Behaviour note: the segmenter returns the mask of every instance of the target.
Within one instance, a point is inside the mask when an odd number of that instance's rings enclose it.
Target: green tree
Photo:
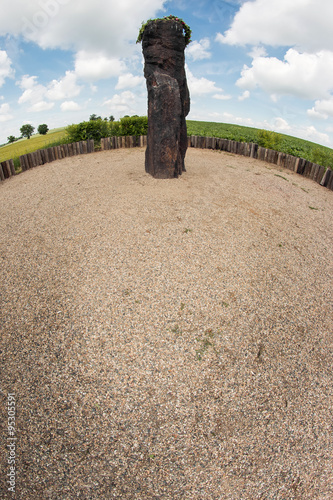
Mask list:
[[[95,120],[90,120],[87,122],[82,122],[78,124],[74,124],[67,127],[68,140],[71,142],[85,141],[88,139],[93,139],[96,143],[100,143],[101,138],[109,137],[109,123],[101,119],[97,119]]]
[[[32,135],[35,129],[31,124],[24,124],[20,129],[21,134],[22,136],[28,138],[26,139],[30,139],[31,135]]]
[[[114,122],[115,120],[114,116],[112,114],[109,118],[110,123],[111,122]]]
[[[8,143],[12,143],[16,141],[17,140],[15,136],[11,135],[12,136],[7,137]]]
[[[97,116],[96,114],[92,114],[91,116],[90,114],[89,121],[95,121],[103,119],[100,117],[102,116]]]
[[[45,124],[41,124],[40,126],[39,124],[37,131],[38,129],[38,133],[42,135],[46,135],[49,130],[48,126]]]

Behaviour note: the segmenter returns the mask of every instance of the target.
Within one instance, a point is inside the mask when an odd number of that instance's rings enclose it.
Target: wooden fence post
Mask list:
[[[327,168],[320,183],[320,185],[326,187],[330,184],[331,178],[333,174],[333,171],[331,169]]]
[[[3,180],[4,180],[12,176],[12,175],[15,175],[15,173],[13,174],[13,169],[12,171],[13,165],[10,163],[14,161],[12,160],[7,160],[0,163],[1,170],[0,168],[0,179]],[[14,171],[15,172],[15,168]]]
[[[13,176],[17,174],[16,173],[13,159],[9,159],[11,160],[8,160],[9,164],[9,167],[11,171],[11,173]]]

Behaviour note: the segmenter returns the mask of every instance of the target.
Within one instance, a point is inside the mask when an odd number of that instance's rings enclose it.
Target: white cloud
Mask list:
[[[314,126],[310,126],[300,130],[298,135],[304,139],[317,143],[330,145],[330,139],[328,135],[329,134],[322,133],[317,130]]]
[[[116,112],[120,113],[131,114],[135,113],[135,108],[136,98],[135,94],[130,91],[125,91],[120,94],[115,94],[111,99],[104,101],[103,105],[107,106],[110,111]]]
[[[77,53],[75,63],[75,72],[78,77],[84,80],[92,82],[118,76],[126,70],[126,66],[120,59],[109,57],[104,53],[102,52],[97,53],[92,51],[86,51],[82,50]]]
[[[54,102],[49,102],[52,101],[66,99],[77,96],[81,91],[82,87],[78,86],[76,82],[76,74],[70,71],[67,71],[64,77],[58,80],[53,80],[46,86],[38,83],[37,76],[24,75],[21,80],[17,83],[23,92],[18,101],[19,104],[29,104],[28,111],[35,112],[46,111],[52,109],[54,106]]]
[[[46,96],[51,100],[58,100],[67,99],[73,97],[75,97],[80,94],[82,87],[77,85],[77,77],[75,73],[71,71],[67,71],[64,77],[59,80],[52,80],[48,86],[48,91],[47,89]]]
[[[140,85],[144,85],[145,83],[145,78],[142,76],[134,76],[134,75],[130,73],[125,73],[127,74],[121,75],[119,77],[118,82],[115,88],[118,90],[121,90],[127,88],[134,88]]]
[[[71,0],[14,0],[2,0],[0,23],[0,36],[4,36],[8,33],[19,36],[23,35],[27,40],[35,42],[44,49],[51,48],[61,48],[66,50],[99,52],[106,50],[109,56],[118,57],[126,55],[133,49],[142,21],[155,16],[158,10],[162,8],[166,0],[122,0],[121,2],[100,0],[82,0],[78,2]]]
[[[21,80],[18,84],[23,91],[23,93],[20,97],[18,101],[19,104],[24,104],[28,103],[32,105],[33,108],[36,105],[41,102],[46,92],[46,87],[42,85],[37,83],[37,77],[35,76],[24,75]]]
[[[191,43],[186,49],[186,56],[187,56],[194,61],[199,60],[206,59],[211,57],[211,53],[207,50],[210,48],[210,42],[208,38],[204,38],[199,41],[200,42],[195,41],[191,42]]]
[[[317,100],[313,108],[307,111],[308,115],[315,118],[328,119],[329,117],[333,117],[333,96],[332,98],[324,100]]]
[[[13,77],[14,75],[14,71],[12,67],[11,66],[12,63],[10,59],[5,51],[0,50],[0,88],[4,83],[6,78]]]
[[[243,101],[249,98],[250,96],[250,92],[247,90],[245,90],[242,94],[242,95],[238,97],[239,102],[240,101]]]
[[[78,103],[77,103],[73,101],[66,101],[62,103],[60,107],[61,107],[61,110],[65,112],[68,111],[76,111],[81,109]]]
[[[329,0],[254,0],[243,3],[236,15],[229,30],[216,36],[216,40],[224,44],[245,46],[246,45],[254,46],[249,54],[253,58],[251,67],[245,65],[236,84],[241,88],[247,90],[260,88],[271,95],[272,100],[276,102],[282,94],[305,99],[324,101],[323,105],[316,105],[308,111],[308,116],[324,118],[332,114],[322,109],[327,107],[326,101],[330,101],[333,87],[333,41],[331,23],[333,15],[333,2]],[[283,60],[274,57],[269,57],[264,46],[289,47]]]
[[[11,115],[10,111],[10,105],[7,103],[5,103],[0,106],[0,122],[6,122],[12,119],[13,119],[13,115]]]
[[[291,129],[291,127],[286,120],[280,117],[277,117],[274,122],[273,128],[274,130],[282,133],[283,132],[289,132]]]
[[[267,56],[267,52],[265,48],[262,46],[255,46],[257,47],[253,47],[251,51],[250,51],[248,55],[252,58],[254,59],[258,57],[263,57]]]
[[[195,96],[213,93],[218,93],[223,92],[223,89],[216,87],[216,83],[203,77],[201,78],[196,78],[189,69],[186,64],[186,72],[188,85],[191,96]]]
[[[256,0],[245,2],[236,15],[230,28],[223,36],[220,32],[216,37],[219,42],[234,45],[245,45],[249,44],[255,46],[261,44],[273,46],[292,46],[297,47],[302,51],[310,52],[324,50],[333,50],[332,24],[333,12],[333,2],[329,0]]]
[[[38,112],[47,111],[53,108],[55,103],[43,101],[40,101],[35,103],[31,106],[28,109],[29,112]]]
[[[259,87],[270,94],[276,99],[277,95],[291,95],[306,99],[326,98],[330,96],[330,92],[333,87],[333,52],[326,51],[322,51],[316,54],[300,53],[294,49],[289,49],[286,54],[284,60],[282,61],[274,57],[257,57],[253,59],[251,68],[245,65],[241,73],[241,77],[236,83],[239,87],[247,90]]]

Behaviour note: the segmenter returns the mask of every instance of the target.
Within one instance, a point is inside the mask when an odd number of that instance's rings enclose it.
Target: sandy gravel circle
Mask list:
[[[7,490],[7,393],[16,394],[16,499],[106,499],[171,500],[333,499],[332,372],[333,193],[312,181],[260,161],[215,151],[188,149],[186,160],[187,172],[175,180],[156,180],[144,172],[144,148],[103,152],[61,160],[29,171],[0,184],[0,282],[1,456],[0,498],[15,498]]]

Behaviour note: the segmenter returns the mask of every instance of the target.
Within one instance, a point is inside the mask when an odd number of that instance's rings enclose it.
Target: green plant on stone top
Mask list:
[[[164,21],[175,21],[181,23],[184,31],[185,42],[185,46],[187,46],[191,41],[191,34],[192,32],[190,28],[181,18],[171,15],[162,18],[150,19],[146,22],[145,23],[143,22],[139,32],[138,38],[136,43],[141,43],[144,31],[148,23],[161,20]]]

